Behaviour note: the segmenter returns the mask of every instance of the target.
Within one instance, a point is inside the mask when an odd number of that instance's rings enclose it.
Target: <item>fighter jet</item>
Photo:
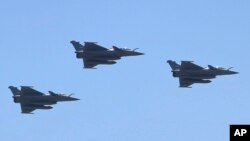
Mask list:
[[[50,106],[46,106],[48,105],[52,105],[62,101],[72,101],[79,100],[79,99],[71,97],[72,94],[67,96],[63,94],[57,94],[51,91],[49,91],[49,95],[45,95],[45,94],[38,91],[29,86],[21,86],[21,90],[20,91],[17,87],[11,86],[9,86],[9,88],[13,94],[13,98],[15,103],[20,103],[22,113],[30,114],[34,114],[31,112],[37,109],[51,109],[54,107]]]
[[[85,44],[84,46],[78,42],[74,41],[71,41],[71,44],[74,46],[75,50],[76,56],[78,59],[81,58],[83,59],[84,67],[85,68],[94,68],[96,65],[103,64],[109,65],[117,63],[113,60],[117,60],[122,58],[120,57],[128,56],[132,56],[143,55],[143,53],[137,52],[136,51],[137,48],[132,50],[127,48],[119,48],[115,46],[114,46],[110,49],[105,48],[99,45],[98,46],[96,42],[84,42]]]
[[[215,67],[209,64],[207,68],[204,68],[193,63],[192,62],[194,61],[181,61],[181,65],[177,64],[175,61],[169,60],[166,62],[169,63],[170,67],[172,68],[173,76],[174,77],[179,77],[180,88],[181,87],[188,87],[194,83],[210,83],[211,81],[207,79],[211,79],[214,78],[218,75],[226,75],[237,74],[238,72],[233,71],[229,70],[233,67],[227,69],[220,67]]]

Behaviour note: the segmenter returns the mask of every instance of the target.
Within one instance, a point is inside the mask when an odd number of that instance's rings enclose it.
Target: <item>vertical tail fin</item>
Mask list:
[[[7,87],[10,89],[14,96],[15,95],[21,95],[21,91],[16,87],[12,86]]]
[[[73,41],[70,42],[74,47],[76,51],[80,51],[84,49],[83,48],[84,46],[80,44],[80,43],[73,40]]]
[[[169,64],[172,69],[173,70],[180,69],[180,65],[175,62],[176,61],[168,60],[167,63],[169,63]]]

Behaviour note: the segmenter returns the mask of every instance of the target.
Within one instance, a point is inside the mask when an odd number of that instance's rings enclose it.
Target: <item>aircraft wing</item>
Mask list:
[[[112,64],[116,63],[116,62],[112,60],[100,59],[96,58],[98,59],[90,58],[83,58],[84,68],[94,68],[96,66],[100,64]]]
[[[193,63],[189,61],[183,61],[182,60],[180,69],[183,70],[199,70],[204,69],[204,68]]]
[[[87,59],[83,59],[84,67],[85,68],[93,68],[97,65],[99,65],[97,63],[93,64],[94,63],[89,63],[89,60]]]
[[[25,86],[21,86],[21,91],[22,95],[38,96],[43,95],[45,95],[43,93],[33,89],[31,87]]]
[[[107,51],[108,49],[94,43],[89,42],[85,42],[85,51]]]
[[[22,113],[30,113],[35,110],[37,109],[31,106],[33,105],[23,104],[22,103],[20,104],[21,106]]]
[[[183,78],[180,77],[179,79],[179,83],[180,87],[188,87],[194,83],[194,81],[193,83],[191,79]]]

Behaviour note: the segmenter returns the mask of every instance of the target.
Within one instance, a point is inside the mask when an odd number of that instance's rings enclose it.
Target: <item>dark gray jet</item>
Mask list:
[[[79,100],[79,99],[71,97],[71,95],[66,96],[66,95],[61,94],[57,94],[51,91],[49,91],[49,95],[46,95],[36,90],[35,90],[28,86],[21,86],[21,90],[20,90],[16,87],[12,86],[9,86],[9,88],[12,92],[13,94],[13,98],[15,103],[20,103],[21,107],[22,113],[32,114],[31,112],[37,109],[51,109],[54,107],[50,106],[46,106],[48,105],[52,105],[62,101],[72,101]]]
[[[208,64],[208,68],[204,68],[195,64],[192,63],[192,61],[181,61],[181,65],[177,64],[175,61],[169,60],[166,62],[171,66],[173,74],[173,77],[179,77],[179,78],[180,87],[188,87],[194,83],[210,83],[211,81],[206,79],[211,79],[216,77],[218,75],[227,75],[236,74],[239,72],[230,71],[231,68],[225,69],[221,67],[216,67],[209,65]]]
[[[132,50],[125,48],[119,48],[115,46],[114,46],[110,49],[108,49],[96,44],[96,42],[84,42],[85,44],[84,46],[78,42],[74,41],[71,41],[71,44],[74,46],[77,59],[78,58],[82,58],[84,63],[84,68],[93,68],[97,65],[102,64],[113,64],[117,63],[113,60],[117,60],[122,58],[120,57],[128,56],[132,56],[143,55],[143,53],[137,52],[136,51],[137,48]]]

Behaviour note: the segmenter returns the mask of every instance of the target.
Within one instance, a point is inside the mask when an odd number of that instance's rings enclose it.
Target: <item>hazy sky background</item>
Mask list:
[[[1,53],[0,57],[1,69],[0,124],[0,140],[13,141],[21,140],[30,141],[52,141],[56,140],[65,141],[154,141],[229,141],[229,124],[250,124],[250,118],[249,67],[250,25],[250,0],[155,0],[119,0],[69,0],[45,0],[41,1],[25,0],[8,0],[0,2],[0,41]],[[74,49],[70,42],[72,40],[83,41],[96,41],[100,45],[107,47],[114,45],[119,47],[138,48],[147,55],[141,56],[121,58],[116,65],[99,65],[96,70],[83,69],[82,60],[75,58]],[[171,69],[165,61],[169,59],[178,61],[185,60],[191,60],[204,67],[209,64],[217,66],[232,67],[241,74],[226,76],[215,78],[211,84],[195,84],[192,89],[179,88],[178,79],[172,78]],[[7,86],[11,85],[18,86],[25,85],[32,86],[43,93],[51,90],[56,92],[73,93],[81,101],[59,103],[51,110],[36,110],[33,115],[21,114],[20,105],[13,103],[12,95]]]

